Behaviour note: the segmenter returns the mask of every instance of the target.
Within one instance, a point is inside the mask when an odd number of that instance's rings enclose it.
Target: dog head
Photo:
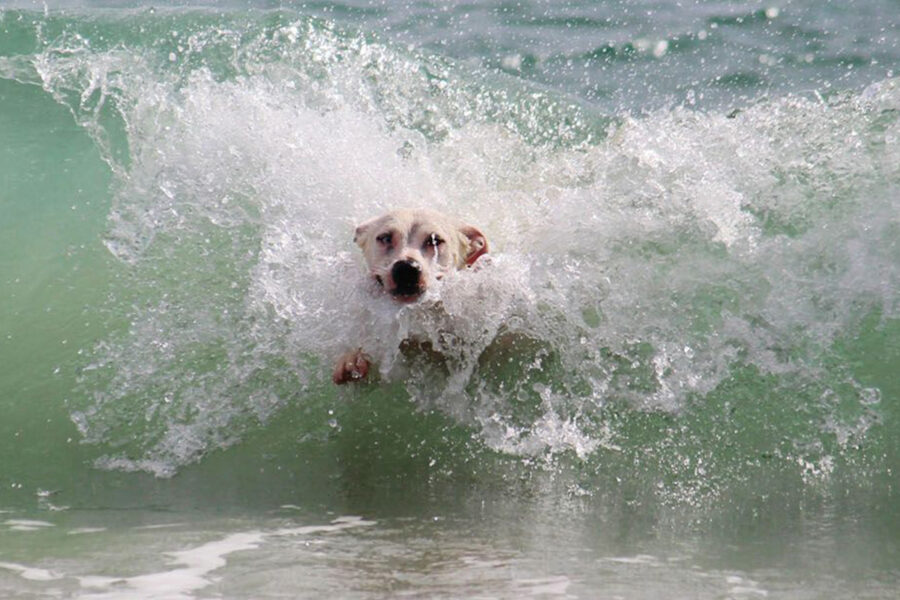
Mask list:
[[[414,302],[426,291],[431,281],[440,279],[448,272],[470,266],[483,254],[487,252],[488,246],[485,236],[476,228],[434,211],[424,210],[397,210],[367,221],[356,228],[354,240],[362,249],[369,271],[377,282],[396,300],[402,302]]]

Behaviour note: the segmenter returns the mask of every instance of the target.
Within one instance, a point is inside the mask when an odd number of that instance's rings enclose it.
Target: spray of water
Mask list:
[[[279,410],[299,409],[313,398],[335,398],[328,379],[332,358],[349,343],[365,347],[375,359],[381,381],[399,381],[414,404],[449,414],[495,450],[524,455],[570,451],[582,457],[622,443],[605,416],[609,406],[677,414],[746,368],[802,386],[815,381],[826,405],[845,402],[842,385],[861,398],[875,398],[827,360],[834,342],[866,317],[897,318],[898,206],[900,171],[900,90],[895,79],[829,102],[797,97],[762,102],[726,116],[676,108],[641,116],[609,119],[509,80],[494,81],[438,59],[403,51],[315,20],[277,20],[241,30],[203,20],[149,50],[118,43],[99,48],[72,31],[45,38],[34,55],[0,64],[3,75],[43,85],[91,133],[116,177],[105,245],[118,261],[118,280],[110,293],[110,335],[92,351],[73,418],[86,439],[116,447],[102,464],[168,475],[214,448],[227,446]],[[445,278],[418,304],[400,307],[371,290],[351,238],[358,221],[396,207],[431,207],[478,225],[489,237],[493,252],[474,269]],[[863,435],[872,421],[863,410],[846,419],[823,408],[844,443]]]

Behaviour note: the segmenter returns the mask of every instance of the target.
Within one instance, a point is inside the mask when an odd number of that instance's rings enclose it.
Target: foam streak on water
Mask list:
[[[293,527],[284,527],[274,531],[262,531],[252,530],[233,532],[226,536],[182,550],[165,552],[165,558],[172,568],[130,576],[117,577],[106,575],[70,574],[31,567],[15,563],[0,562],[0,569],[12,572],[24,579],[36,582],[51,582],[55,585],[64,585],[77,591],[71,596],[86,600],[117,599],[121,598],[146,599],[186,600],[197,597],[198,593],[214,584],[215,580],[213,573],[227,567],[230,555],[244,553],[267,547],[280,540],[302,538],[305,543],[323,536],[354,528],[372,526],[374,522],[351,516],[335,518],[330,524]]]

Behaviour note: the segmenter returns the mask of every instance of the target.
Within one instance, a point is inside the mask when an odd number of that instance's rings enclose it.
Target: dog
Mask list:
[[[420,300],[432,284],[454,270],[463,270],[471,266],[488,251],[488,240],[479,229],[456,219],[432,210],[417,209],[413,210],[396,210],[364,222],[355,229],[354,242],[361,248],[368,271],[368,276],[373,278],[377,288],[401,305],[411,304]],[[371,360],[361,347],[342,354],[336,362],[332,377],[334,383],[339,385],[364,380],[369,372]]]

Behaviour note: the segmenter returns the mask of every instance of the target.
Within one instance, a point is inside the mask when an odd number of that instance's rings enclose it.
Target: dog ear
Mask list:
[[[469,242],[468,253],[465,258],[465,262],[466,266],[472,266],[479,257],[488,252],[488,243],[486,238],[482,232],[473,226],[469,225],[464,225],[459,230],[465,235]]]
[[[361,247],[363,247],[365,242],[365,235],[368,230],[380,219],[377,217],[364,222],[356,227],[353,239],[354,243],[358,244]]]

